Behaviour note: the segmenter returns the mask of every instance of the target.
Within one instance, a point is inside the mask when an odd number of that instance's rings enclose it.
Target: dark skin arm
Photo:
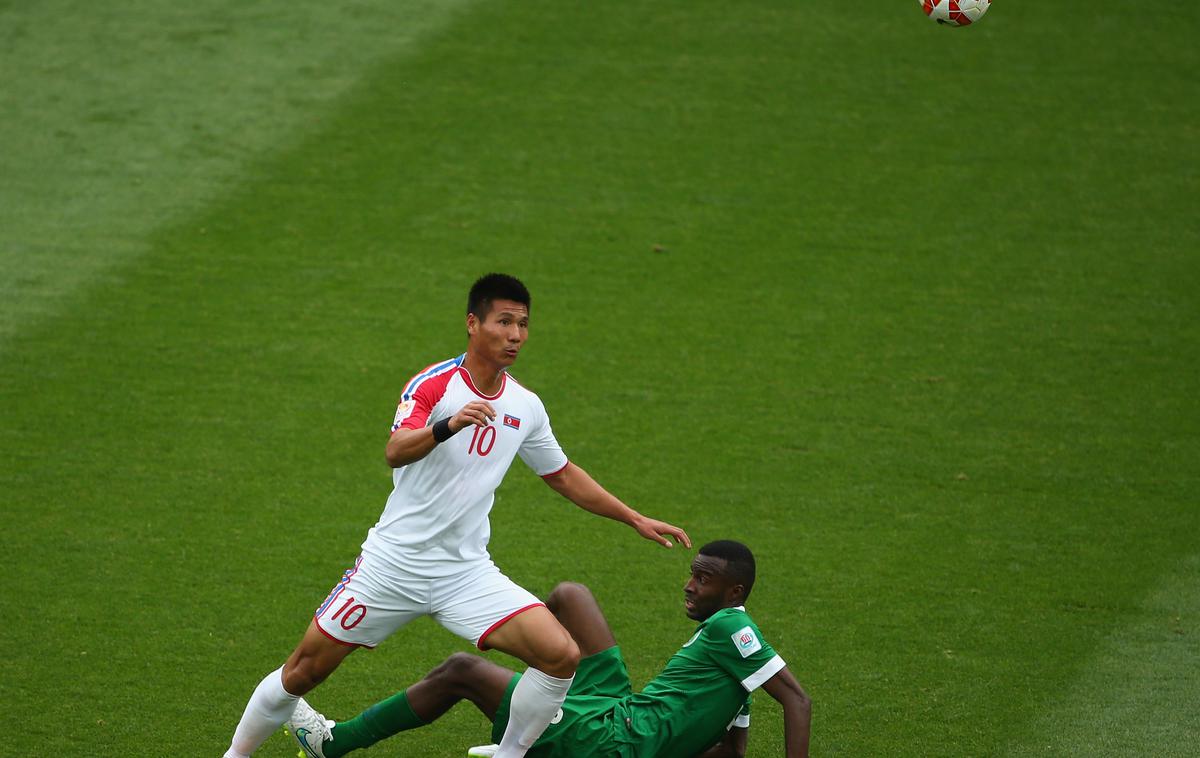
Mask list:
[[[811,714],[811,701],[789,670],[785,667],[762,685],[762,689],[783,706],[785,726],[785,755],[789,758],[807,758],[810,738]],[[745,758],[748,740],[748,728],[731,727],[721,741],[702,754],[698,758]]]
[[[787,758],[807,758],[810,737],[811,715],[811,701],[789,670],[784,667],[763,685],[763,689],[783,706],[785,725],[785,749]],[[702,754],[699,758],[745,758],[748,740],[748,728],[731,727],[721,741]]]
[[[811,718],[811,700],[788,669],[784,667],[762,685],[763,689],[783,707],[786,757],[791,758],[807,758],[809,749]]]

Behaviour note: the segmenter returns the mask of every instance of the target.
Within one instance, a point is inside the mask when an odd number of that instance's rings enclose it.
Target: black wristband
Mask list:
[[[435,443],[441,443],[453,436],[455,432],[450,429],[450,419],[446,418],[433,424],[432,429],[432,433]]]

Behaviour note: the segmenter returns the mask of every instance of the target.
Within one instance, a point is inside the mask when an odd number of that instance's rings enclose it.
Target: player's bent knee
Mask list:
[[[431,684],[443,692],[451,693],[460,698],[470,698],[479,686],[480,668],[484,663],[481,658],[462,652],[453,654],[433,669],[425,676],[424,681]]]
[[[547,598],[547,607],[553,613],[559,612],[564,606],[582,602],[595,602],[592,594],[587,586],[576,582],[560,582],[551,592]]]
[[[456,682],[467,680],[471,678],[480,661],[478,657],[462,652],[450,655],[446,660],[430,673],[430,677],[438,677]]]
[[[579,647],[569,635],[564,634],[557,644],[543,651],[542,662],[537,667],[545,673],[560,678],[568,678],[574,674],[578,666],[581,656]]]
[[[581,659],[581,651],[574,639],[568,636],[569,645],[566,655],[566,661],[569,665],[573,674]]]

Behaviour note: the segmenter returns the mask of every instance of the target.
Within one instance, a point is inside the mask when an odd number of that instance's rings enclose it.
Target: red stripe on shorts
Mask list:
[[[346,646],[355,647],[362,647],[370,650],[375,648],[375,646],[352,642],[348,642],[337,638],[321,627],[319,621],[313,620],[316,627],[322,634],[335,643]]]
[[[522,613],[537,607],[545,607],[544,603],[538,602],[521,608],[513,612],[491,625],[480,637],[477,643],[477,647],[482,651],[488,649],[484,644],[487,637],[497,629],[513,618]]]

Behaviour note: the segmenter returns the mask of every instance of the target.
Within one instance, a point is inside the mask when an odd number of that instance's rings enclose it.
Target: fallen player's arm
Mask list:
[[[668,547],[672,546],[669,536],[690,548],[690,539],[683,530],[667,523],[646,517],[629,507],[598,484],[586,471],[572,463],[568,463],[560,472],[542,478],[550,487],[580,507],[592,513],[630,525],[642,536]]]
[[[762,688],[783,707],[786,758],[807,758],[810,738],[811,700],[786,666],[762,684]]]
[[[748,728],[733,726],[726,733],[725,737],[710,749],[701,754],[698,758],[744,758],[748,741]]]

